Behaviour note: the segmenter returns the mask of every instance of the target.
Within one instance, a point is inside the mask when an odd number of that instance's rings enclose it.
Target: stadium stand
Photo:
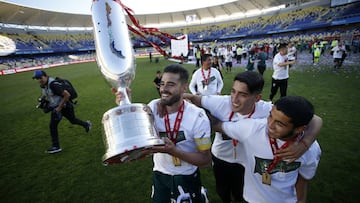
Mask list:
[[[357,52],[359,48],[358,42],[360,23],[360,2],[333,7],[326,5],[318,5],[312,6],[304,5],[294,6],[284,11],[275,11],[266,15],[250,17],[242,20],[204,25],[181,27],[178,28],[164,29],[164,31],[176,36],[182,35],[183,33],[188,34],[189,41],[193,43],[193,45],[200,44],[211,47],[214,41],[220,44],[241,44],[248,45],[255,44],[259,45],[272,44],[290,40],[296,42],[300,50],[307,50],[314,41],[319,40],[329,41],[335,39],[339,39],[346,36],[348,46]],[[62,61],[69,61],[81,58],[94,57],[95,48],[92,31],[46,31],[11,29],[0,29],[0,35],[12,39],[16,45],[16,51],[10,55],[6,56],[0,56],[1,69],[19,68],[46,63],[52,63]],[[145,40],[132,34],[132,42],[137,54],[143,54],[149,51],[154,51]],[[155,36],[148,36],[147,40],[164,47],[170,46],[170,40],[164,42]],[[80,57],[69,58],[68,55],[76,55]]]

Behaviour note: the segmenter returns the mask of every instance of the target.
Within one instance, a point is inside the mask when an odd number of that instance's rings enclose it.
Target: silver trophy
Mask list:
[[[132,81],[135,77],[135,59],[127,25],[123,9],[118,1],[110,0],[93,0],[91,9],[93,22],[97,61],[100,71],[105,79],[110,85],[123,93],[125,97],[121,102],[119,106],[111,109],[104,113],[102,120],[103,128],[103,137],[106,150],[103,159],[103,164],[118,164],[142,158],[149,154],[147,149],[152,146],[160,145],[164,144],[163,140],[158,137],[154,124],[154,117],[150,108],[144,104],[131,104],[126,92],[126,88],[129,87]]]

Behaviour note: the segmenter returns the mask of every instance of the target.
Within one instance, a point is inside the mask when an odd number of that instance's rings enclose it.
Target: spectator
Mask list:
[[[233,57],[233,52],[231,51],[231,47],[228,47],[226,52],[225,55],[225,60],[226,72],[231,72],[233,63],[232,61]]]
[[[273,60],[273,67],[274,71],[272,77],[271,90],[269,98],[271,102],[272,101],[278,90],[279,87],[280,89],[280,96],[282,97],[286,96],[287,92],[289,73],[289,65],[294,64],[297,62],[295,61],[288,61],[287,58],[287,45],[282,43],[279,47],[279,53],[276,54]]]
[[[156,77],[154,78],[153,82],[156,88],[159,95],[160,96],[161,96],[160,94],[160,90],[161,76],[161,72],[159,69],[156,73]]]
[[[334,64],[334,71],[336,71],[341,67],[346,56],[346,51],[345,46],[341,43],[343,42],[339,41],[337,46],[336,46],[331,49],[331,53],[333,54]]]
[[[190,92],[193,94],[205,95],[209,95],[220,94],[223,87],[223,81],[219,72],[216,68],[212,68],[211,66],[212,62],[211,55],[205,54],[202,58],[202,68],[197,70],[193,73],[191,81],[189,85]],[[197,89],[196,91],[195,87],[196,85]]]
[[[268,59],[268,55],[264,50],[266,49],[262,46],[260,49],[257,57],[258,61],[257,66],[258,71],[262,76],[263,74],[266,69],[266,60]]]
[[[248,62],[246,68],[247,71],[252,71],[254,70],[255,58],[256,60],[255,56],[255,52],[254,50],[250,50],[249,53]]]

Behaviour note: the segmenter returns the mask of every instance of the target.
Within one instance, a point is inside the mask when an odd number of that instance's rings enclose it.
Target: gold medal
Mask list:
[[[271,185],[271,175],[267,172],[263,172],[262,175],[262,183],[264,184]]]
[[[208,85],[205,85],[204,87],[204,91],[207,91]]]
[[[173,162],[175,166],[181,166],[181,161],[178,157],[172,156]]]
[[[234,145],[233,150],[233,154],[235,160],[236,158],[236,147]]]

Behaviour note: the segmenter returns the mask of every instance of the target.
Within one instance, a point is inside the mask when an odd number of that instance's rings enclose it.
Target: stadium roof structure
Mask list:
[[[178,12],[143,15],[135,15],[135,16],[143,26],[166,25],[176,25],[177,23],[184,24],[181,26],[192,25],[214,23],[233,20],[240,19],[239,13],[244,16],[242,17],[251,16],[251,11],[263,11],[272,7],[292,3],[297,3],[314,2],[314,0],[264,0],[238,0],[230,3],[226,3],[222,5],[196,9],[191,9]],[[9,24],[31,26],[62,27],[92,27],[91,15],[82,14],[73,14],[49,11],[43,10],[17,5],[2,1],[0,1],[0,25]],[[193,16],[197,20],[192,23],[186,18]],[[206,19],[210,20],[210,22],[204,23]],[[166,26],[158,26],[161,27],[168,27]],[[218,17],[226,17],[224,18],[220,18]]]

